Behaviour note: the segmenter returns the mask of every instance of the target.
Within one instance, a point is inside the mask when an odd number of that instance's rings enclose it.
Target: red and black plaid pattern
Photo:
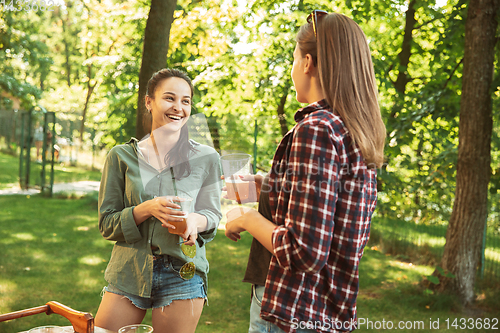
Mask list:
[[[341,118],[335,114],[325,101],[320,101],[297,111],[295,115],[296,125],[282,140],[275,154],[269,180],[270,202],[274,222],[278,225],[272,234],[274,251],[267,278],[261,316],[290,333],[301,323],[310,322],[316,325],[317,331],[338,332],[353,330],[356,319],[356,301],[358,290],[358,269],[360,260],[369,237],[371,216],[376,205],[376,170],[367,168],[360,151],[353,143]]]

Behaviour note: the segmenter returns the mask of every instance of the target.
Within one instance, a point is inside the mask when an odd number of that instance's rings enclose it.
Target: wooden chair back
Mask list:
[[[49,301],[46,305],[5,314],[0,314],[0,322],[16,319],[37,314],[44,313],[48,315],[54,313],[62,316],[69,320],[73,328],[76,333],[94,333],[94,317],[89,313],[77,311],[56,301]]]

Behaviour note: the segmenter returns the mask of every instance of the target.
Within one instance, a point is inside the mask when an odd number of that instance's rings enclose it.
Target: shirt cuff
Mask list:
[[[212,240],[214,238],[219,224],[214,216],[214,214],[208,210],[203,210],[199,211],[194,212],[196,213],[205,216],[207,219],[207,226],[205,230],[198,233],[198,240],[200,247]]]
[[[133,216],[133,210],[135,206],[131,207],[123,208],[121,215],[121,224],[122,230],[126,243],[131,244],[141,240],[142,236],[136,224],[135,220]]]
[[[273,230],[272,235],[273,251],[279,265],[284,268],[291,267],[291,259],[286,250],[286,246],[283,239],[288,232],[287,228],[283,226],[278,226]]]

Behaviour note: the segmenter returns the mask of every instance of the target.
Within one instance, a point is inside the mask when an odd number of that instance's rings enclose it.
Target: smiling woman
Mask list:
[[[151,116],[152,128],[151,134],[142,139],[139,145],[141,152],[147,159],[147,163],[151,165],[160,171],[170,164],[169,160],[174,156],[181,160],[186,161],[190,152],[195,150],[193,146],[189,145],[188,138],[188,129],[185,125],[191,113],[191,103],[194,90],[190,78],[184,73],[174,69],[164,69],[154,74],[148,84],[147,94],[145,98],[145,103],[149,113]],[[188,174],[190,170],[186,170]]]
[[[152,320],[155,332],[194,332],[206,299],[208,264],[206,257],[205,244],[214,238],[221,217],[220,206],[221,185],[220,180],[219,155],[213,148],[190,140],[187,123],[191,113],[191,104],[194,90],[190,79],[184,72],[173,69],[163,69],[153,75],[148,84],[145,104],[151,117],[151,132],[139,141],[132,139],[126,144],[114,147],[109,153],[103,171],[99,196],[99,228],[103,237],[116,243],[104,276],[108,283],[96,317],[95,325],[116,331],[122,326],[141,323],[148,309],[152,309]],[[175,222],[183,222],[184,227],[176,229]],[[184,274],[189,267],[188,274]]]

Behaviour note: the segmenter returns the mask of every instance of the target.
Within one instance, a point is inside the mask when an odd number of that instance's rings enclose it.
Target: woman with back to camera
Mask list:
[[[293,66],[291,74],[299,102],[309,104],[295,113],[296,125],[282,139],[273,158],[272,168],[258,192],[269,194],[269,200],[259,200],[259,211],[268,211],[267,218],[253,209],[238,207],[227,212],[226,236],[236,241],[242,231],[249,231],[258,242],[259,246],[252,245],[246,277],[255,276],[249,332],[336,332],[351,331],[356,328],[356,300],[358,291],[359,263],[369,237],[371,217],[376,205],[376,168],[382,166],[384,141],[386,133],[378,105],[376,81],[367,40],[361,28],[351,19],[343,15],[316,10],[311,13],[297,35]],[[259,274],[247,274],[260,268],[259,258],[263,258],[262,247],[272,253],[264,285],[259,285]],[[255,181],[258,188],[263,179],[257,177]],[[268,209],[261,210],[260,205],[269,205]]]
[[[103,171],[99,195],[99,227],[103,238],[116,242],[104,277],[108,283],[95,319],[96,326],[116,331],[123,326],[141,323],[148,309],[152,308],[152,322],[155,333],[168,332],[194,332],[207,297],[206,290],[208,266],[204,244],[212,240],[215,235],[221,216],[220,207],[220,181],[219,154],[212,148],[190,140],[186,124],[191,114],[193,87],[190,79],[184,72],[174,69],[163,69],[153,75],[149,81],[145,101],[152,123],[151,133],[139,142],[135,139],[113,148],[108,155]],[[185,231],[175,224],[183,220],[176,201],[182,194],[192,198],[186,221]]]

